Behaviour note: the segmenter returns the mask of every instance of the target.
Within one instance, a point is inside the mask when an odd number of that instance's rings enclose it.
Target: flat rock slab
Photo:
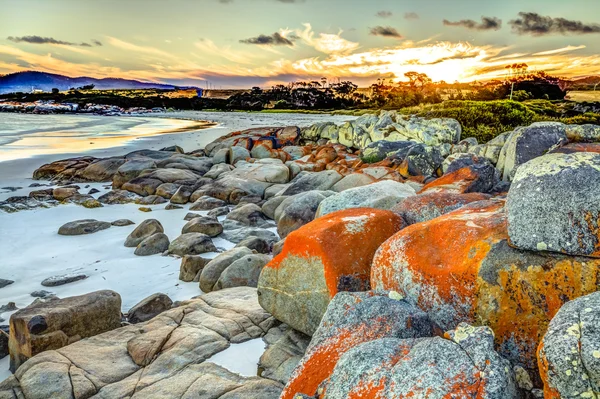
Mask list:
[[[78,235],[91,234],[103,230],[107,229],[111,227],[111,223],[107,222],[100,221],[92,219],[85,219],[66,223],[59,228],[58,233],[60,235]]]
[[[50,350],[34,357],[22,365],[14,376],[0,384],[0,397],[22,397],[26,399],[41,398],[71,399],[75,391],[78,398],[125,398],[138,399],[165,398],[169,399],[192,398],[254,398],[277,399],[283,387],[277,382],[256,377],[245,378],[205,361],[215,354],[225,349],[232,343],[239,343],[263,336],[275,323],[273,317],[263,310],[258,303],[255,288],[238,287],[207,294],[165,312],[147,322],[120,328],[75,343],[57,350]]]

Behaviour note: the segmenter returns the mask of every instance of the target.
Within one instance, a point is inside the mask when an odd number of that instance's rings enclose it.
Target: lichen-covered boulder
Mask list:
[[[82,339],[121,327],[121,297],[116,292],[105,290],[81,295],[34,304],[20,310],[13,314],[10,319],[10,335],[9,342],[11,370],[15,371],[27,360],[42,352],[49,350],[55,350]]]
[[[425,311],[445,330],[452,329],[461,322],[489,326],[494,331],[500,354],[514,362],[520,363],[533,372],[536,368],[535,350],[551,319],[565,302],[598,290],[600,275],[600,260],[588,258],[518,250],[509,246],[505,213],[502,199],[473,203],[429,221],[408,226],[381,245],[374,257],[371,275],[372,288],[378,290],[395,290]]]
[[[485,157],[481,157],[471,153],[453,153],[446,158],[442,164],[442,170],[444,174],[453,172],[460,169],[473,165],[492,165],[489,159]]]
[[[596,292],[576,299],[565,304],[557,313],[550,323],[538,350],[538,360],[540,367],[541,377],[544,383],[544,399],[558,399],[593,398],[597,396],[600,382],[600,293]]]
[[[282,252],[263,268],[258,285],[259,300],[262,306],[277,318],[294,328],[309,335],[314,333],[331,299],[340,291],[361,291],[369,289],[370,268],[373,255],[381,243],[403,227],[403,221],[399,216],[389,211],[365,208],[355,208],[332,213],[308,223],[287,236]]]
[[[440,337],[411,339],[383,338],[364,343],[349,350],[340,358],[330,378],[322,389],[323,393],[319,397],[324,399],[367,398],[420,398],[435,399],[458,398],[493,399],[512,399],[520,397],[509,362],[501,357],[494,350],[493,333],[488,327],[474,327],[462,323],[457,329],[446,333],[445,339]]]
[[[353,188],[331,196],[323,200],[319,205],[316,215],[317,218],[339,210],[364,207],[369,208],[384,209],[388,210],[400,202],[407,198],[415,195],[414,189],[409,185],[390,180],[385,180],[364,186]]]
[[[519,166],[533,159],[543,155],[555,146],[559,146],[567,142],[566,127],[564,124],[556,122],[537,122],[525,127],[519,127],[509,135],[501,151],[497,165],[498,169],[502,172],[502,179],[508,181],[512,180],[516,171]]]
[[[391,209],[394,212],[399,214],[409,225],[430,220],[460,208],[470,203],[489,199],[491,195],[480,193],[455,193],[454,192],[432,192],[409,197],[400,202]]]
[[[439,178],[427,184],[421,189],[420,193],[439,192],[468,193],[471,192],[478,192],[487,193],[492,191],[495,186],[499,183],[499,178],[497,170],[493,166],[484,164],[485,165],[473,165],[462,168],[450,173],[446,174]]]
[[[571,154],[549,154],[530,161],[519,167],[515,176],[507,198],[508,230],[511,244],[521,249],[549,251],[585,256],[600,257],[600,154],[590,153],[575,153]]]
[[[582,125],[566,125],[566,135],[570,142],[574,142],[581,143],[596,143],[600,142],[600,126],[591,124],[586,124]]]
[[[376,295],[371,292],[362,292],[358,293],[340,292],[331,301],[324,316],[309,345],[303,358],[292,374],[282,394],[281,399],[292,399],[297,394],[315,395],[320,385],[329,378],[340,358],[351,349],[363,343],[386,337],[411,339],[433,335],[433,327],[427,315],[422,311],[403,300],[397,299],[395,295]]]

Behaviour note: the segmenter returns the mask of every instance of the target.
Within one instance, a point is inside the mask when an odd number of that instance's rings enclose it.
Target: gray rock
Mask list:
[[[60,235],[65,235],[69,236],[78,235],[91,234],[103,230],[107,229],[111,227],[111,223],[107,222],[100,221],[93,219],[85,219],[66,223],[59,228],[58,233]]]
[[[267,254],[271,252],[271,244],[267,241],[262,238],[251,236],[235,245],[236,248],[241,247],[245,247],[262,254]]]
[[[564,304],[551,321],[539,347],[538,360],[545,391],[553,393],[557,398],[570,399],[588,397],[594,397],[600,385],[600,332],[600,293],[596,292],[573,300]]]
[[[223,227],[216,218],[201,216],[192,219],[184,226],[182,230],[182,234],[191,233],[202,233],[207,235],[211,237],[215,237],[223,232]]]
[[[225,201],[215,198],[208,196],[202,196],[195,201],[189,209],[192,211],[206,211],[222,207],[228,205]]]
[[[120,227],[127,226],[135,224],[134,222],[128,219],[119,219],[112,222],[111,225],[114,226]]]
[[[33,297],[38,298],[45,298],[49,296],[53,296],[53,293],[50,292],[45,290],[38,290],[40,291],[35,291],[29,294]]]
[[[245,247],[241,247],[239,248],[234,248],[219,255],[206,264],[202,270],[199,280],[199,287],[204,292],[211,292],[214,288],[224,270],[228,268],[235,261],[245,256],[252,254],[251,250]]]
[[[389,180],[385,180],[364,186],[346,190],[342,192],[324,199],[320,204],[316,213],[316,217],[320,217],[335,211],[351,208],[359,208],[363,207],[389,210],[404,199],[415,195],[414,189],[409,185]]]
[[[174,302],[166,295],[161,293],[156,293],[144,299],[135,305],[128,311],[127,318],[128,321],[133,324],[144,322],[149,320],[155,317],[159,314],[171,308]]]
[[[191,196],[193,192],[191,187],[186,185],[181,185],[178,189],[172,196],[170,199],[171,203],[178,204],[184,204],[188,203]]]
[[[120,187],[123,189],[135,193],[141,196],[155,195],[156,190],[163,182],[161,180],[145,176],[141,176],[133,179],[125,183]]]
[[[46,287],[52,287],[64,285],[73,282],[85,279],[89,276],[84,274],[80,274],[72,273],[73,274],[68,274],[50,277],[43,280],[40,284]]]
[[[207,216],[214,217],[224,216],[228,214],[230,211],[229,207],[228,206],[224,206],[222,207],[217,208],[210,210],[207,214]]]
[[[260,238],[270,243],[274,243],[279,241],[279,237],[273,231],[262,228],[247,227],[231,230],[225,230],[222,234],[223,238],[236,244],[239,243],[249,237],[252,236]]]
[[[162,225],[158,220],[154,219],[147,219],[139,224],[129,235],[126,239],[124,246],[127,247],[136,247],[145,239],[157,233],[164,233],[164,229]]]
[[[280,206],[282,202],[288,198],[290,197],[286,196],[277,196],[267,200],[262,206],[261,209],[264,215],[271,219],[275,219],[275,213],[276,209]]]
[[[272,259],[271,256],[262,254],[250,254],[252,255],[247,255],[231,263],[221,274],[217,282],[213,288],[213,290],[217,290],[241,286],[257,287],[259,277],[263,267]]]
[[[168,250],[170,242],[167,236],[163,233],[156,233],[144,239],[135,249],[134,254],[138,256],[148,256],[157,254],[161,254]]]
[[[189,212],[184,216],[184,220],[187,221],[189,221],[195,218],[203,216],[200,214],[195,213],[191,212]]]
[[[287,199],[281,203],[274,213],[277,221],[277,232],[281,238],[285,238],[288,234],[315,219],[319,205],[327,198],[327,194],[317,190],[299,194],[289,197],[282,197]]]
[[[324,387],[325,393],[322,399],[342,399],[359,392],[365,397],[374,397],[397,398],[410,396],[437,399],[453,397],[460,398],[474,397],[489,399],[511,399],[520,397],[509,362],[498,355],[493,349],[493,332],[487,327],[472,327],[464,323],[448,333],[451,339],[444,339],[440,337],[411,339],[383,338],[364,343],[349,350],[340,358],[329,380]]]
[[[98,201],[104,204],[118,204],[133,203],[142,198],[141,196],[135,193],[129,191],[123,190],[112,190],[98,197]]]
[[[272,225],[270,223],[262,212],[260,206],[250,203],[249,204],[245,204],[227,214],[225,221],[225,226],[246,227],[264,227]],[[229,223],[234,222],[236,223]]]
[[[200,278],[200,273],[203,269],[211,260],[202,257],[198,255],[186,255],[182,257],[180,268],[179,280],[186,282],[198,282]]]
[[[136,204],[145,205],[155,205],[165,203],[168,201],[166,199],[158,195],[149,195],[135,201]]]
[[[2,325],[1,327],[0,325],[0,359],[5,357],[9,355],[9,326]]]
[[[570,142],[574,142],[595,143],[600,142],[600,125],[585,124],[583,125],[566,125],[566,135]]]
[[[180,187],[180,185],[179,184],[171,183],[164,183],[157,187],[156,191],[156,195],[157,195],[166,199],[171,199],[172,196],[177,192]]]
[[[600,154],[592,153],[575,153],[571,154],[549,154],[526,163],[518,168],[507,198],[508,232],[512,244],[521,249],[558,252],[567,254],[600,257],[600,222],[598,218],[600,211],[599,195],[600,191]]]
[[[12,280],[4,279],[0,278],[0,288],[3,288],[14,283],[14,281]]]
[[[343,354],[358,345],[375,339],[390,337],[401,339],[412,339],[432,336],[434,331],[433,324],[425,313],[414,306],[403,300],[392,299],[390,296],[371,292],[339,292],[331,301],[316,331],[313,335],[305,354],[301,361],[294,371],[284,391],[290,397],[297,393],[315,395],[318,387],[333,371],[335,365]]]
[[[313,173],[299,174],[281,194],[285,196],[293,195],[312,190],[328,190],[335,184],[342,179],[343,176],[336,171],[332,170]]]
[[[512,181],[517,168],[521,165],[533,159],[543,155],[555,146],[559,146],[567,142],[566,127],[562,123],[554,122],[537,122],[525,127],[518,128],[508,136],[506,142],[501,151],[497,165],[498,169],[502,172],[502,180]]]
[[[293,371],[297,366],[301,360],[310,342],[310,337],[289,327],[276,341],[269,345],[259,360],[259,376],[277,381],[284,384],[289,380]],[[268,331],[274,330],[275,328]]]
[[[175,205],[171,203],[170,203],[165,206],[165,210],[174,210],[183,209],[183,207],[179,205]]]
[[[442,170],[444,174],[453,172],[467,166],[476,165],[492,165],[489,159],[485,157],[481,157],[471,153],[454,153],[447,157],[442,164]]]
[[[187,233],[181,235],[170,243],[169,248],[169,253],[181,256],[188,255],[197,255],[209,252],[216,252],[217,250],[209,236],[199,233]]]

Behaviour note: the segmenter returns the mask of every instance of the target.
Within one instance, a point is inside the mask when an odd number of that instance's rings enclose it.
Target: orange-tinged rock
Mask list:
[[[330,147],[326,147],[322,149],[316,154],[316,159],[319,160],[325,160],[326,164],[333,161],[338,157],[337,153],[334,148]]]
[[[571,143],[553,150],[549,151],[549,153],[564,153],[566,154],[578,152],[587,152],[600,153],[600,143]]]
[[[447,174],[425,185],[420,193],[433,192],[440,192],[444,191],[458,193],[481,192],[489,192],[498,181],[499,177],[496,169],[490,165],[471,165]]]
[[[396,205],[391,210],[401,215],[408,224],[414,224],[430,220],[460,208],[472,202],[487,200],[490,198],[490,194],[476,193],[468,193],[462,194],[446,192],[431,192],[415,196],[409,197]]]
[[[532,371],[536,369],[535,350],[550,320],[565,302],[600,289],[600,260],[556,254],[522,251],[509,247],[505,213],[501,199],[475,203],[429,221],[409,226],[386,241],[379,249],[374,258],[371,274],[372,289],[397,291],[424,310],[444,329],[451,329],[461,322],[489,326],[493,329],[500,352],[514,362],[520,362]]]
[[[331,213],[307,224],[287,236],[282,252],[263,268],[258,285],[259,301],[264,308],[278,319],[298,330],[310,335],[314,333],[331,299],[338,291],[363,291],[369,289],[370,268],[374,253],[384,241],[402,228],[404,223],[401,217],[389,211],[366,208],[354,208]]]

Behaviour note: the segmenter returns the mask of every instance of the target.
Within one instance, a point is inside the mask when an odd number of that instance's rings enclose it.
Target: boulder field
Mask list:
[[[11,316],[9,329],[0,326],[0,349],[7,347],[15,374],[0,384],[0,398],[271,398],[294,399],[392,398],[475,398],[479,399],[590,398],[600,397],[600,184],[600,126],[539,122],[502,134],[485,144],[471,138],[461,139],[461,126],[455,120],[407,117],[386,110],[339,125],[326,122],[300,128],[295,126],[254,128],[225,135],[201,149],[185,154],[181,148],[139,151],[107,159],[80,157],[46,164],[34,172],[35,179],[51,180],[50,185],[0,203],[0,210],[11,212],[67,204],[91,208],[131,203],[189,211],[172,238],[157,219],[147,219],[123,236],[123,244],[138,256],[169,256],[181,258],[180,281],[198,285],[198,297],[175,304],[168,296],[157,292],[121,315],[119,294],[106,290],[60,300],[48,293]],[[233,344],[259,338],[266,344],[254,377],[243,377],[211,362],[210,357]],[[58,235],[98,234],[133,223],[127,220],[103,221],[90,218],[57,226]],[[80,193],[81,183],[102,181],[112,186],[108,193]],[[50,277],[50,284],[67,284],[86,275]],[[222,239],[234,244],[222,249]]]

